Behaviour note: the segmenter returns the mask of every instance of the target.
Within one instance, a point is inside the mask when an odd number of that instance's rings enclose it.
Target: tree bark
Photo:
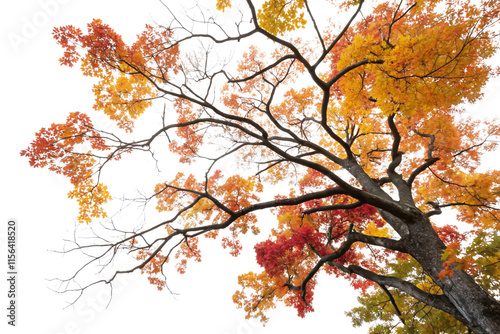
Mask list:
[[[410,234],[406,241],[406,246],[409,254],[419,262],[423,269],[436,283],[442,289],[443,293],[463,316],[466,320],[465,324],[479,334],[493,334],[500,333],[500,303],[487,293],[467,273],[458,270],[454,270],[454,275],[440,280],[439,274],[443,269],[442,253],[447,248],[432,227],[429,220],[421,211],[413,222],[407,224]]]
[[[405,181],[398,183],[393,181],[403,180],[399,174],[390,175],[391,182],[395,183],[401,200],[397,201],[393,199],[381,189],[379,185],[371,179],[357,163],[346,160],[344,166],[361,184],[368,192],[392,202],[402,208],[407,213],[404,218],[396,217],[392,209],[385,210],[378,208],[379,212],[385,221],[394,228],[401,238],[406,252],[418,261],[424,270],[442,290],[445,295],[463,317],[459,320],[478,334],[495,334],[500,333],[500,302],[496,300],[475,282],[473,278],[463,271],[455,270],[452,277],[445,277],[442,281],[439,277],[439,273],[444,270],[442,256],[446,246],[433,228],[428,216],[414,206],[411,190],[411,184]]]

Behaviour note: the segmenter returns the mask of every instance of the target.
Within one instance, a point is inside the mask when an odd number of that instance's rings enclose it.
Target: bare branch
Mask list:
[[[327,211],[338,210],[348,210],[356,208],[361,206],[366,203],[360,201],[348,204],[336,204],[327,206],[323,206],[306,210],[301,213],[305,215],[311,214],[317,212]]]
[[[362,6],[365,0],[361,0],[356,10],[342,30],[323,53],[321,57],[319,58],[313,66],[313,68],[315,68],[320,65],[325,58],[337,44],[345,34],[351,25],[354,20],[358,15],[361,11]]]
[[[323,39],[319,30],[315,19],[311,11],[307,0],[304,0],[305,5],[310,18],[313,23],[315,30],[318,36],[318,38],[322,46],[324,53],[326,52],[326,47]]]

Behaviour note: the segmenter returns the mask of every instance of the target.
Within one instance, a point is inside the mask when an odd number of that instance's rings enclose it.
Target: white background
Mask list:
[[[1,147],[0,182],[0,243],[0,332],[5,333],[25,333],[56,334],[161,332],[190,333],[301,333],[312,330],[345,333],[362,333],[366,330],[352,328],[349,319],[342,313],[356,305],[355,293],[346,282],[329,277],[322,279],[316,290],[315,303],[316,311],[302,319],[297,317],[294,309],[280,307],[271,313],[271,321],[264,327],[254,321],[245,321],[243,312],[232,303],[231,296],[237,288],[237,276],[256,267],[252,248],[246,250],[248,254],[236,259],[215,247],[204,253],[203,262],[190,265],[185,275],[175,275],[169,278],[170,287],[180,295],[174,296],[167,291],[159,292],[140,274],[124,277],[116,283],[112,301],[108,306],[109,288],[98,287],[85,293],[73,307],[64,308],[73,300],[70,295],[54,293],[50,288],[54,286],[48,279],[67,277],[75,264],[71,258],[61,256],[49,250],[61,250],[67,244],[62,240],[71,237],[76,224],[77,207],[66,195],[71,186],[67,180],[48,171],[30,168],[26,158],[20,157],[19,152],[27,147],[40,128],[64,121],[69,112],[80,111],[96,117],[92,109],[91,81],[83,77],[77,68],[60,67],[58,60],[63,51],[51,37],[52,27],[72,24],[85,30],[85,25],[94,18],[100,18],[125,37],[126,41],[131,41],[153,17],[160,22],[168,14],[157,0],[131,1],[24,0],[4,2],[0,11],[1,37],[1,91],[2,119],[0,125]],[[7,326],[7,317],[6,246],[6,224],[9,218],[17,219],[19,227],[18,255],[19,267],[17,328]]]

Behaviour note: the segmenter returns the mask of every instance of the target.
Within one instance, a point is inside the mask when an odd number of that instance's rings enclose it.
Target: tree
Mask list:
[[[166,147],[185,164],[196,163],[196,171],[189,175],[179,172],[171,181],[162,180],[143,200],[156,200],[156,207],[166,218],[125,232],[110,221],[116,239],[107,236],[87,245],[77,244],[78,250],[96,250],[82,269],[105,260],[108,265],[120,254],[133,254],[139,263],[77,288],[83,290],[99,282],[111,283],[117,275],[141,270],[158,289],[166,287],[164,268],[169,261],[176,261],[178,272],[185,272],[188,259],[201,260],[200,236],[221,240],[222,246],[237,257],[242,247],[240,239],[249,231],[257,235],[263,226],[256,212],[271,209],[278,217],[269,239],[255,245],[257,261],[264,271],[239,276],[241,290],[235,293],[233,301],[250,315],[265,319],[265,312],[279,300],[296,308],[300,317],[311,311],[318,271],[347,278],[361,293],[361,307],[350,311],[355,325],[365,321],[378,321],[372,330],[385,333],[397,324],[400,333],[435,331],[493,333],[500,327],[498,209],[500,171],[480,169],[481,158],[494,150],[500,126],[495,121],[475,120],[467,108],[482,97],[481,89],[500,70],[487,62],[497,51],[499,1],[485,0],[479,2],[430,0],[377,2],[332,0],[323,4],[322,14],[339,12],[339,17],[320,18],[314,5],[304,0],[268,0],[258,10],[251,0],[236,4],[227,0],[217,0],[218,15],[201,9],[184,19],[173,14],[170,26],[147,27],[130,46],[116,31],[98,19],[90,22],[85,33],[71,25],[54,29],[54,37],[64,50],[61,65],[80,65],[83,75],[96,78],[94,108],[117,123],[115,132],[95,128],[89,116],[74,111],[65,122],[41,129],[28,149],[21,152],[33,167],[44,167],[69,177],[74,189],[68,195],[79,203],[78,221],[86,223],[107,217],[105,207],[111,199],[103,171],[126,155],[147,151],[155,159]],[[135,121],[153,105],[164,102],[163,118],[143,139],[136,137]],[[432,221],[445,210],[454,210],[456,221],[443,226]],[[223,53],[236,45],[248,48],[236,64]],[[231,175],[224,175],[219,166],[230,158],[240,163]],[[228,25],[225,15],[241,19]],[[81,270],[66,283],[76,281]],[[371,310],[374,303],[379,306],[376,313]]]

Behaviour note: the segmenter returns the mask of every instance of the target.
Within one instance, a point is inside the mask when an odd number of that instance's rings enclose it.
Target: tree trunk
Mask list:
[[[428,218],[422,213],[416,220],[408,225],[410,234],[407,240],[406,245],[410,255],[414,257],[421,265],[424,270],[441,288],[444,294],[462,315],[467,321],[466,325],[479,334],[495,334],[500,333],[500,303],[481,288],[469,275],[462,271],[455,270],[453,277],[446,277],[441,281],[438,274],[443,270],[443,261],[441,257],[446,247],[432,227]]]

